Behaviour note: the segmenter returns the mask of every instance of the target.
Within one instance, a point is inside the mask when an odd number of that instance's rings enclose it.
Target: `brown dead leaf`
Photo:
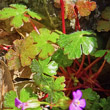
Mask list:
[[[11,75],[6,64],[1,60],[0,61],[0,108],[2,108],[3,98],[5,93],[11,90],[14,90],[14,86],[12,80]]]

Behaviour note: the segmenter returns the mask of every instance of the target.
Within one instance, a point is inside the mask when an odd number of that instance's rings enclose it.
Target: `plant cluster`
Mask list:
[[[77,0],[75,3],[70,0],[55,0],[55,4],[58,4],[61,9],[62,21],[62,29],[63,33],[57,30],[52,31],[46,28],[42,28],[38,29],[37,28],[32,21],[33,18],[39,20],[43,19],[43,16],[30,10],[26,6],[19,4],[12,4],[9,8],[5,8],[0,11],[0,20],[11,19],[10,25],[14,27],[16,30],[24,25],[24,22],[30,22],[32,25],[34,30],[27,36],[22,35],[22,39],[16,39],[9,50],[7,46],[7,52],[5,56],[9,70],[18,70],[23,67],[29,66],[34,74],[32,80],[34,81],[33,85],[37,86],[35,91],[32,87],[26,87],[21,89],[19,93],[12,91],[8,92],[4,97],[4,105],[5,109],[10,110],[8,109],[17,110],[41,110],[45,107],[49,107],[54,110],[66,109],[75,110],[81,110],[85,107],[85,110],[109,110],[110,97],[106,98],[102,98],[94,91],[100,91],[105,93],[105,95],[109,96],[110,90],[105,90],[100,84],[97,79],[103,68],[106,62],[110,64],[110,50],[98,50],[98,46],[97,42],[96,35],[93,31],[81,30],[79,20],[79,16],[86,16],[90,15],[91,11],[95,10],[96,6],[95,2],[87,0]],[[66,35],[65,20],[66,18],[71,19],[75,19],[75,32]],[[94,71],[92,67],[97,63],[103,59],[103,61],[101,65],[97,71]],[[40,91],[45,95],[40,98],[38,94],[36,94]],[[71,100],[71,94],[73,91],[73,100]]]

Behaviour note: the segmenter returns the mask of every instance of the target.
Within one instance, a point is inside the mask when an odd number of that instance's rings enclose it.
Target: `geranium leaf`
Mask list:
[[[60,77],[57,79],[55,81],[53,77],[50,77],[43,74],[38,73],[34,75],[34,79],[36,84],[43,92],[48,93],[48,98],[46,100],[49,102],[55,103],[59,101],[60,99],[64,97],[64,93],[60,90],[63,90],[65,85],[64,82],[64,77]]]
[[[104,58],[110,65],[110,51],[108,49],[107,54],[107,56],[106,54]]]
[[[58,64],[54,61],[51,61],[50,63],[50,58],[48,58],[44,60],[39,60],[39,62],[43,69],[43,72],[48,75],[52,76],[57,74],[57,72],[56,72],[58,68]]]
[[[65,86],[64,81],[65,83],[65,77],[61,76],[63,77],[59,77],[55,80],[54,85],[55,85],[53,89],[56,91],[58,91],[63,90]]]
[[[97,48],[97,43],[96,38],[90,36],[93,36],[94,33],[87,31],[78,31],[71,34],[67,35],[61,35],[58,41],[59,46],[62,48],[64,48],[64,54],[68,54],[68,58],[70,59],[74,59],[79,58],[81,57],[82,53],[86,55],[90,54],[93,50]]]
[[[99,20],[97,24],[97,30],[98,32],[105,31],[107,32],[110,31],[110,7],[106,7],[104,11],[103,11],[101,15],[103,19]]]
[[[35,57],[38,53],[36,46],[36,44],[34,44],[34,41],[32,37],[31,36],[27,36],[29,37],[26,37],[23,41],[21,45],[20,57],[22,66],[27,66],[31,64],[32,59],[36,58]]]
[[[0,11],[0,20],[4,20],[9,18],[13,18],[12,19],[10,24],[16,28],[19,28],[24,25],[24,22],[29,22],[30,20],[29,21],[30,18],[24,15],[28,14],[33,18],[35,18],[39,20],[41,19],[41,16],[38,14],[33,12],[28,9],[27,8],[26,6],[19,4],[12,4],[11,3],[10,8],[5,8]]]
[[[42,28],[38,31],[40,31],[40,35],[39,35],[34,31],[29,35],[31,36],[35,39],[34,40],[37,44],[36,43],[37,51],[38,53],[40,58],[44,59],[48,57],[49,56],[51,56],[54,52],[55,50],[53,46],[52,47],[52,43],[56,43],[56,41],[59,37],[59,34],[55,32],[51,32],[51,31],[45,28]]]
[[[73,60],[68,59],[68,56],[66,55],[64,55],[63,50],[60,49],[58,50],[53,54],[52,59],[53,60],[57,63],[58,63],[59,66],[64,67],[70,66],[73,62]]]
[[[97,26],[97,30],[98,32],[105,31],[107,32],[110,31],[110,21],[103,20],[99,20]]]
[[[40,60],[36,61],[38,60],[33,60],[31,66],[30,66],[32,71],[38,73],[44,73],[50,76],[56,75],[58,73],[56,72],[58,68],[58,64],[54,61],[49,61],[52,59],[50,57],[44,60]]]
[[[96,51],[97,52],[90,54],[96,57],[103,57],[106,52],[108,51],[106,50],[100,50]]]
[[[40,63],[35,59],[34,58],[30,66],[32,72],[34,72],[42,74],[43,72],[42,65],[41,67]]]
[[[86,16],[90,15],[91,11],[94,11],[96,8],[96,2],[92,1],[91,2],[89,1],[78,0],[76,3],[76,5],[81,16]]]
[[[23,102],[27,102],[25,101],[29,100],[30,96],[30,94],[24,87],[22,90],[21,88],[20,95],[20,100]]]
[[[110,7],[106,7],[104,11],[103,11],[101,15],[103,19],[108,20],[110,20]]]
[[[20,110],[15,107],[15,102],[14,104],[15,100],[15,97],[16,99],[17,95],[15,91],[11,91],[7,93],[6,92],[4,99],[4,106],[7,107],[12,108],[16,108],[13,110]]]

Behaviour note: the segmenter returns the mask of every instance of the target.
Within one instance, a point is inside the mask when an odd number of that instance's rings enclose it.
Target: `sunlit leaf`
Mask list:
[[[30,66],[32,71],[38,73],[44,73],[50,76],[56,75],[58,73],[56,72],[58,68],[58,64],[54,61],[49,61],[52,59],[50,57],[44,60],[40,60],[36,61],[38,60],[33,60],[31,66]]]
[[[80,58],[82,54],[88,55],[89,54],[95,49],[97,48],[97,42],[95,37],[92,37],[94,33],[87,31],[78,31],[71,34],[67,35],[61,35],[58,41],[59,46],[63,49],[64,47],[64,54],[68,54],[68,58],[71,59],[73,59]]]
[[[37,49],[37,53],[38,53],[40,58],[44,59],[48,57],[49,56],[51,56],[54,52],[55,50],[52,44],[52,43],[56,43],[56,41],[59,37],[59,34],[56,32],[52,32],[49,30],[45,28],[42,28],[38,31],[40,31],[40,35],[39,35],[34,31],[29,35],[33,37],[36,44]]]
[[[19,4],[12,4],[11,3],[10,8],[4,8],[1,10],[0,11],[0,20],[4,20],[9,18],[13,18],[12,19],[10,24],[16,28],[19,28],[24,25],[24,22],[29,22],[30,20],[29,21],[30,17],[26,16],[25,15],[27,14],[31,16],[33,18],[35,18],[39,20],[41,19],[41,16],[38,14],[29,10],[28,8],[27,10],[27,7],[23,5]]]
[[[7,107],[14,108],[14,110],[19,110],[19,109],[15,107],[15,102],[14,104],[15,99],[17,96],[16,92],[15,91],[11,91],[7,93],[6,92],[4,99],[4,106]]]

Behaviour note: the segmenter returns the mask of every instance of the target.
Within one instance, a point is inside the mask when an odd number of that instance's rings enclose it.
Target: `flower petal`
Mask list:
[[[81,110],[83,109],[79,107],[74,105],[72,102],[69,107],[69,110]]]
[[[17,98],[15,98],[15,106],[17,107],[21,104],[23,103]]]
[[[73,92],[73,97],[74,99],[78,99],[78,100],[82,97],[82,93],[81,90],[77,90],[76,92]]]
[[[85,108],[86,104],[86,100],[84,99],[80,99],[80,101],[79,99],[80,103],[79,107]]]

